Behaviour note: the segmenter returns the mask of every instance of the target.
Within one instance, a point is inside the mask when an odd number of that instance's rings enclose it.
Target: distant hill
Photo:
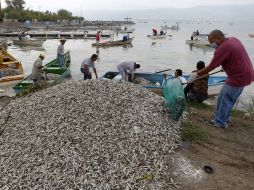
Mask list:
[[[238,5],[216,6],[201,6],[190,8],[169,8],[151,9],[141,10],[119,11],[89,11],[84,13],[85,19],[114,20],[123,20],[124,17],[128,16],[135,19],[170,19],[174,20],[181,19],[191,20],[196,19],[201,19],[231,21],[254,21],[254,4],[247,5]]]

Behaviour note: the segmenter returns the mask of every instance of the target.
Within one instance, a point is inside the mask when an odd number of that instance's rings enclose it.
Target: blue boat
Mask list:
[[[143,85],[143,87],[148,89],[160,95],[162,95],[162,91],[165,80],[165,78],[163,74],[161,73],[135,73],[134,76],[134,78],[138,78],[139,77],[145,79],[145,80],[150,82],[150,84],[148,85]],[[218,95],[219,92],[227,77],[225,76],[209,76],[208,85],[208,92],[209,96],[213,96]],[[110,72],[106,72],[100,79],[112,79],[114,80],[118,75],[119,77],[119,72],[109,71]],[[189,76],[189,75],[185,74],[187,75],[183,75],[187,80]],[[171,78],[173,77],[172,75],[168,75],[167,78]]]
[[[148,89],[158,94],[162,95],[162,87],[165,80],[163,74],[159,73],[135,73],[134,76],[134,78],[140,78],[138,77],[145,79],[145,80],[150,82],[150,84],[148,85],[144,85],[143,87]],[[119,75],[119,72],[118,72],[108,71],[110,72],[106,72],[100,79],[104,80],[107,79],[111,79],[115,80]]]

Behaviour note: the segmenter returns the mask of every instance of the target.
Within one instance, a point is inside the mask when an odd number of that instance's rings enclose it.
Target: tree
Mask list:
[[[59,9],[57,13],[61,20],[62,19],[68,19],[72,17],[72,13],[64,9],[60,9],[60,11]]]
[[[14,9],[22,9],[23,10],[25,5],[25,1],[23,0],[5,0],[7,7],[7,8]]]

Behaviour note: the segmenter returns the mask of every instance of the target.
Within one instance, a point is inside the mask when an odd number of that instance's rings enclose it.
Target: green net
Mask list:
[[[167,103],[167,105],[169,109],[173,119],[177,121],[181,116],[185,108],[186,104],[183,88],[181,81],[179,79],[171,78],[165,81],[163,88],[163,94]]]

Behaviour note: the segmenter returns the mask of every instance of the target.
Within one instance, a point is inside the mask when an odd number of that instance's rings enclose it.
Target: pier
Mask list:
[[[29,37],[44,39],[57,39],[61,38],[72,39],[95,39],[96,35],[97,34],[90,34],[78,32],[77,33],[73,32],[65,32],[61,33],[57,32],[37,32],[33,32],[29,31],[28,34],[31,36]],[[19,34],[18,32],[13,32],[11,33],[0,33],[0,37],[7,37],[18,38]],[[101,37],[104,38],[110,38],[111,36],[111,34],[101,34]]]

